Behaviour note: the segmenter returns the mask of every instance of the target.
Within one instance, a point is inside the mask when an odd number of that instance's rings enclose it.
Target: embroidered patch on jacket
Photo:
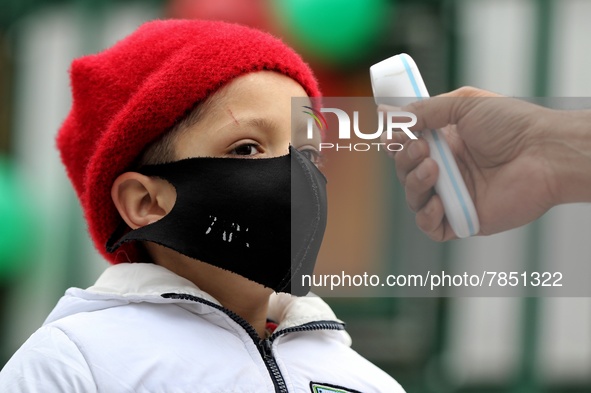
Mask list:
[[[362,393],[358,391],[339,386],[323,383],[310,382],[311,393]]]

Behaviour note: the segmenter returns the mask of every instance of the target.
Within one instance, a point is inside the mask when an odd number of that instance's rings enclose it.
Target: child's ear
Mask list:
[[[169,213],[174,205],[176,198],[176,193],[174,187],[169,183],[162,179],[149,177],[136,172],[126,172],[117,177],[113,184],[111,191],[111,196],[114,203],[122,218],[131,229],[136,229],[157,221]]]

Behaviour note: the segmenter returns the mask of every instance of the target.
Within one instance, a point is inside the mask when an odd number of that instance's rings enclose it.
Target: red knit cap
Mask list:
[[[90,234],[98,250],[112,263],[136,261],[139,256],[133,243],[125,245],[116,254],[108,254],[105,249],[106,242],[122,221],[112,201],[110,191],[114,180],[130,166],[146,146],[160,137],[186,115],[200,102],[234,78],[253,71],[270,70],[285,74],[300,83],[310,97],[320,96],[317,83],[310,69],[295,52],[273,36],[247,27],[222,22],[189,20],[163,20],[146,23],[131,35],[101,53],[80,58],[74,61],[70,70],[73,95],[73,107],[57,135],[57,144],[68,173],[80,200],[89,228]]]

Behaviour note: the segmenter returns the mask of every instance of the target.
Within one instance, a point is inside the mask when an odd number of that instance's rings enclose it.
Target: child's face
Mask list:
[[[175,151],[178,159],[203,156],[259,158],[280,156],[287,154],[290,143],[297,149],[306,153],[313,161],[317,159],[317,147],[320,141],[319,133],[313,140],[306,139],[305,129],[306,119],[302,113],[300,132],[292,133],[291,97],[307,97],[306,93],[300,85],[289,77],[271,71],[262,71],[244,75],[234,80],[219,91],[199,121],[184,132],[179,134],[175,141]]]
[[[264,71],[247,74],[234,80],[221,89],[203,106],[197,122],[180,130],[173,139],[174,153],[177,160],[194,157],[267,158],[288,155],[290,144],[305,154],[314,161],[320,141],[320,133],[311,140],[307,139],[307,116],[301,111],[295,111],[296,118],[292,120],[291,97],[308,97],[301,85],[288,77],[274,72]],[[176,200],[176,190],[169,182],[157,176],[147,176],[134,172],[127,172],[117,177],[112,190],[113,200],[121,216],[131,229],[137,229],[158,221],[171,212]],[[271,290],[244,277],[199,261],[198,256],[193,258],[148,240],[143,243],[154,262],[194,282],[202,289],[215,296],[220,296],[220,290],[229,286],[220,284],[232,280],[231,288],[242,288],[242,293],[258,293],[268,296]],[[292,132],[292,124],[296,125],[297,132]]]

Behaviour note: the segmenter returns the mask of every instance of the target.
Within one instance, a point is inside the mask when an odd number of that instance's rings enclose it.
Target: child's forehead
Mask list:
[[[248,109],[253,108],[261,109],[260,106],[275,106],[278,100],[283,103],[291,105],[291,98],[296,96],[300,100],[310,101],[303,87],[296,81],[284,75],[270,71],[259,71],[236,78],[219,89],[199,105],[199,112],[203,115],[210,113],[224,113],[228,112],[233,115],[232,110]]]
[[[259,137],[263,134],[272,135],[291,135],[292,123],[292,97],[309,100],[305,91],[299,83],[284,75],[269,71],[263,71],[244,75],[235,79],[222,87],[197,106],[193,111],[184,121],[185,136],[175,143],[178,149],[183,150],[179,143],[188,142],[194,143],[199,142],[210,144],[226,135],[228,139],[232,138],[231,134],[247,136],[243,131],[250,130],[255,133],[259,130]]]

